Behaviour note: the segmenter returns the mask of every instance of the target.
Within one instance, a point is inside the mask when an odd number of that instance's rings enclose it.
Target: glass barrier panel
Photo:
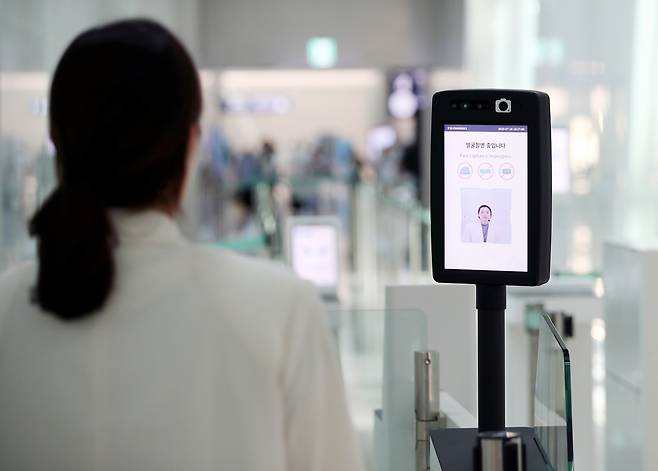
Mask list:
[[[48,136],[47,115],[47,92],[49,80],[48,74],[36,72],[0,72],[0,272],[34,256],[36,247],[34,241],[28,236],[27,222],[52,189],[55,181],[54,162],[54,150]]]
[[[424,313],[414,310],[342,310],[327,312],[336,338],[351,417],[359,438],[366,460],[368,470],[385,471],[403,469],[413,469],[415,460],[415,417],[414,352],[427,349],[427,319]]]
[[[539,328],[537,366],[534,399],[534,422],[535,438],[546,460],[554,471],[571,471],[573,467],[573,445],[571,395],[571,381],[570,358],[569,353],[560,335],[548,315],[543,313]]]

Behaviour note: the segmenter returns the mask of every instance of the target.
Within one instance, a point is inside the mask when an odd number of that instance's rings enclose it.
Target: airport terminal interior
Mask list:
[[[147,16],[167,26],[184,41],[199,68],[204,104],[196,168],[178,220],[185,235],[196,243],[274,261],[317,285],[336,344],[352,421],[369,471],[427,469],[418,465],[417,380],[414,352],[430,352],[438,367],[430,382],[444,428],[478,427],[477,338],[474,285],[436,283],[432,278],[430,150],[432,94],[446,89],[539,89],[550,96],[553,222],[550,282],[540,287],[508,287],[506,319],[506,424],[513,427],[557,426],[559,432],[545,439],[544,449],[555,470],[658,470],[658,451],[652,438],[658,418],[658,311],[655,307],[658,279],[658,4],[655,0],[333,0],[0,0],[0,273],[36,257],[36,244],[27,231],[27,221],[56,185],[55,152],[48,130],[48,92],[53,70],[65,46],[83,29],[114,19]],[[442,469],[430,444],[431,470]]]

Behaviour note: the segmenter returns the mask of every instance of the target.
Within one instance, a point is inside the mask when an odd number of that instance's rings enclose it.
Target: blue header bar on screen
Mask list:
[[[444,132],[457,132],[461,131],[470,132],[527,132],[527,126],[523,125],[479,125],[470,124],[466,125],[452,124],[444,125]]]

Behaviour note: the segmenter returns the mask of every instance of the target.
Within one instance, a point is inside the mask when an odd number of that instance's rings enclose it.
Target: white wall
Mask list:
[[[29,72],[10,73],[0,73],[0,129],[3,137],[7,137],[16,142],[20,142],[25,149],[31,153],[39,152],[44,149],[48,140],[47,120],[45,115],[46,107],[46,101],[49,79],[49,74]],[[4,144],[0,141],[0,150]]]
[[[113,0],[109,1],[93,0],[0,0],[0,70],[21,71],[51,71],[67,44],[81,31],[97,24],[131,16],[143,16],[155,19],[166,25],[179,35],[194,56],[198,58],[198,21],[199,17],[198,0]]]
[[[247,97],[274,95],[287,97],[291,110],[282,114],[222,114],[218,118],[224,131],[230,138],[232,146],[239,150],[259,150],[263,139],[274,139],[281,157],[288,157],[299,143],[308,143],[324,134],[330,134],[349,139],[360,154],[364,154],[368,129],[385,121],[384,107],[386,88],[385,76],[378,71],[369,69],[315,71],[311,70],[231,70],[219,73],[213,97],[204,104],[209,114],[218,113],[217,106],[220,97],[238,96]]]
[[[327,36],[336,38],[338,47],[338,67],[384,67],[406,65],[460,65],[461,59],[462,0],[335,0],[330,2],[319,0],[201,0],[201,46],[202,66],[210,68],[229,66],[287,68],[306,67],[306,42],[310,37]]]
[[[332,36],[338,40],[339,67],[382,67],[406,65],[457,66],[461,64],[462,0],[335,0],[331,2],[315,0],[6,0],[0,0],[0,70],[51,70],[67,43],[82,30],[99,23],[130,16],[148,16],[163,22],[179,35],[202,67],[266,67],[285,68],[306,67],[305,47],[307,39],[314,36]]]

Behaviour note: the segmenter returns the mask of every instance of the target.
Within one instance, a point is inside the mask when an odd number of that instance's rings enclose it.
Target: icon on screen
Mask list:
[[[494,173],[494,170],[492,165],[488,163],[484,163],[479,166],[478,171],[480,178],[484,180],[488,180],[492,178]]]
[[[465,179],[466,179],[470,178],[473,174],[473,169],[471,165],[467,163],[463,163],[459,165],[458,170],[458,174],[460,178]]]
[[[511,180],[514,176],[515,173],[513,165],[509,163],[506,163],[501,165],[499,170],[500,176],[502,179],[507,180]]]

